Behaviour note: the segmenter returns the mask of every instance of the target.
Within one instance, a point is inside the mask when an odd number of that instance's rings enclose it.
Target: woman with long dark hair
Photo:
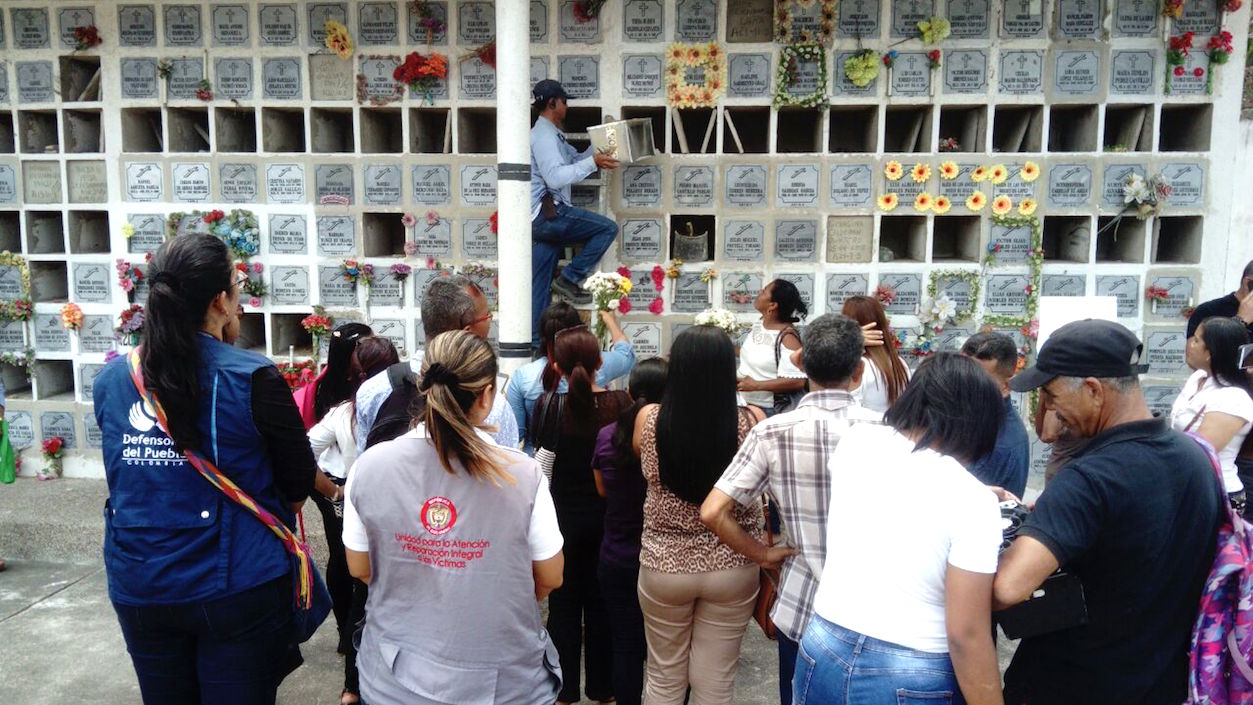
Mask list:
[[[863,406],[875,411],[884,412],[896,401],[909,383],[910,370],[897,353],[885,310],[878,300],[870,296],[856,295],[848,298],[843,305],[842,314],[856,321],[864,327],[871,324],[882,333],[885,344],[872,344],[868,341],[865,353],[866,368],[859,388],[853,392]]]
[[[756,406],[771,414],[792,408],[796,399],[805,392],[805,375],[791,361],[791,353],[800,348],[800,337],[795,325],[809,313],[795,284],[785,279],[776,279],[762,288],[754,299],[754,308],[762,315],[740,345],[737,388],[745,402]]]
[[[221,337],[232,328],[245,275],[233,268],[227,246],[211,235],[182,235],[165,242],[154,255],[149,271],[150,290],[136,373],[163,413],[142,398],[125,357],[112,361],[96,376],[93,407],[101,432],[109,496],[105,513],[104,557],[110,595],[136,671],[144,703],[273,703],[280,680],[300,663],[293,613],[293,590],[290,555],[273,531],[291,531],[296,511],[312,489],[317,470],[302,423],[286,383],[270,359],[228,345]],[[185,459],[184,450],[208,460],[269,515],[260,519],[201,475]]]
[[[329,336],[327,364],[319,376],[293,393],[307,429],[322,419],[330,409],[346,400],[355,386],[359,386],[359,381],[354,384],[351,367],[351,356],[358,342],[363,338],[374,335],[372,329],[367,325],[355,322],[347,322],[336,327]]]
[[[665,390],[660,404],[645,405],[637,415],[633,441],[647,485],[640,557],[639,600],[644,617],[648,649],[647,703],[679,705],[689,685],[694,703],[732,703],[740,643],[751,615],[758,588],[758,566],[723,543],[700,521],[700,506],[729,463],[751,427],[765,415],[758,407],[736,407],[736,360],[732,342],[722,329],[699,324],[683,331],[672,344]],[[732,513],[745,532],[759,539],[762,533],[760,510],[737,506]]]
[[[598,433],[592,465],[597,490],[605,499],[604,532],[599,555],[598,579],[608,615],[612,640],[612,670],[613,692],[619,705],[640,705],[643,685],[643,665],[646,655],[643,618],[637,593],[640,547],[646,486],[632,442],[636,417],[644,405],[661,403],[668,367],[665,358],[653,357],[640,362],[630,374],[628,389],[634,402],[620,413],[618,420],[603,427]]]

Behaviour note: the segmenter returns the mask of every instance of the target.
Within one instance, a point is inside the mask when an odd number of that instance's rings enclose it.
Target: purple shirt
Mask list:
[[[606,506],[604,518],[604,532],[600,554],[600,561],[616,563],[637,564],[639,559],[643,519],[643,508],[646,484],[637,462],[620,472],[615,466],[615,453],[610,441],[617,427],[615,422],[602,428],[598,433],[591,467],[601,473],[606,496]]]

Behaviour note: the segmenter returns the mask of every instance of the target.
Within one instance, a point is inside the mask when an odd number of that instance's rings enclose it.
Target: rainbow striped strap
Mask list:
[[[286,550],[297,559],[300,574],[295,586],[297,607],[308,610],[312,603],[313,569],[312,559],[306,544],[302,543],[286,525],[242,490],[211,462],[189,449],[184,449],[185,458],[201,475],[230,499],[253,515],[270,529],[283,544]],[[141,398],[148,406],[163,432],[170,435],[166,414],[157,399],[148,392],[144,384],[140,358],[140,350],[138,346],[129,353],[128,360],[131,378]]]

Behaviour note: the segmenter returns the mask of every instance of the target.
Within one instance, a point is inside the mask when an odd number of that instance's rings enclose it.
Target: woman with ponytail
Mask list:
[[[270,359],[228,345],[236,332],[241,287],[247,276],[233,267],[225,244],[211,235],[183,235],[166,242],[154,255],[149,271],[150,292],[135,377],[126,356],[112,361],[99,373],[94,386],[94,411],[100,428],[109,494],[105,512],[104,557],[111,599],[136,671],[144,703],[274,703],[279,682],[301,662],[293,616],[293,588],[289,552],[275,534],[295,527],[294,514],[312,489],[317,468],[290,390]],[[206,479],[184,457],[187,450],[210,462],[234,485],[229,495]],[[263,519],[233,499],[241,491],[264,511]],[[142,398],[136,380],[142,384],[157,406]]]
[[[497,446],[483,430],[496,394],[497,361],[488,341],[459,329],[439,335],[427,344],[418,384],[422,410],[413,429],[398,438],[371,446],[359,458],[347,482],[343,539],[350,573],[370,587],[357,659],[362,700],[373,705],[489,702],[523,705],[552,705],[562,684],[556,651],[542,625],[538,601],[562,584],[562,540],[547,483],[536,462],[519,451]]]

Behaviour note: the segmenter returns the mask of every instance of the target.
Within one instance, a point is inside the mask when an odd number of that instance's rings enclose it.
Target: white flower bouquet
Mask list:
[[[696,315],[694,321],[695,325],[710,325],[721,329],[734,339],[739,332],[740,324],[734,313],[728,310],[720,308],[711,308],[703,311]]]
[[[633,285],[629,278],[615,272],[596,272],[587,278],[583,286],[593,297],[593,302],[598,312],[605,311],[620,312]],[[603,345],[605,341],[606,329],[604,323],[598,313],[594,320],[593,330]]]

